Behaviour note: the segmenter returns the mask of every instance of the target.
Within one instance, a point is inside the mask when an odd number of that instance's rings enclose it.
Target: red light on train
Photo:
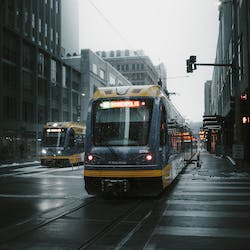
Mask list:
[[[246,117],[242,117],[242,123],[245,124],[249,124],[250,122],[250,117],[248,116],[244,116]]]
[[[243,93],[245,94],[241,94],[240,99],[240,100],[245,101],[249,98],[248,97],[247,93]]]

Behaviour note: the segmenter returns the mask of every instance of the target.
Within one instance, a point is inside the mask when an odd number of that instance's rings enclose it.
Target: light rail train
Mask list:
[[[41,153],[41,164],[49,166],[59,166],[59,167],[76,165],[82,163],[84,159],[84,145],[85,129],[85,125],[80,123],[72,122],[48,122],[44,127],[43,131],[43,135],[41,144],[42,148]]]
[[[141,85],[139,86],[105,87],[97,89],[90,101],[86,125],[84,172],[85,187],[88,193],[96,195],[109,193],[114,194],[121,194],[154,196],[162,192],[175,178],[182,170],[185,164],[184,159],[189,161],[194,153],[192,149],[192,137],[183,119],[163,90],[158,85]]]

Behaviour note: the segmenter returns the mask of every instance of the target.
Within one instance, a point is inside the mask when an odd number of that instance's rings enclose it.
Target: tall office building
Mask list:
[[[75,68],[66,64],[61,58],[61,0],[38,0],[34,1],[28,0],[1,0],[0,17],[0,118],[0,161],[3,162],[9,159],[13,160],[20,159],[21,155],[20,148],[24,146],[24,158],[28,157],[33,158],[39,154],[39,143],[43,126],[45,122],[50,121],[77,120],[81,93],[81,73]]]

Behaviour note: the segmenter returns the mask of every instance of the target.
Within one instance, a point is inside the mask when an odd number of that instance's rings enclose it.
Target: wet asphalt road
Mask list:
[[[62,169],[46,168],[39,165],[33,166],[24,166],[0,167],[0,249],[138,249],[250,249],[250,176],[248,172],[236,170],[224,159],[202,152],[201,157],[201,167],[197,168],[194,164],[189,165],[172,186],[163,194],[157,198],[143,199],[136,198],[130,199],[102,199],[88,196],[84,189],[82,175],[83,167],[73,169],[69,168]]]

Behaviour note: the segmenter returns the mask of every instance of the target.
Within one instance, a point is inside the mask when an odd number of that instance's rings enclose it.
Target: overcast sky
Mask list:
[[[216,53],[216,49],[218,34],[218,7],[217,0],[80,0],[80,49],[88,48],[94,51],[103,50],[129,49],[134,50],[144,50],[145,54],[149,56],[154,64],[164,63],[166,68],[168,77],[167,82],[168,91],[178,93],[170,97],[177,108],[186,119],[192,121],[201,121],[204,110],[204,82],[212,78],[213,67],[200,66],[194,73],[186,74],[186,60],[191,55],[197,55],[197,63],[214,63]]]

